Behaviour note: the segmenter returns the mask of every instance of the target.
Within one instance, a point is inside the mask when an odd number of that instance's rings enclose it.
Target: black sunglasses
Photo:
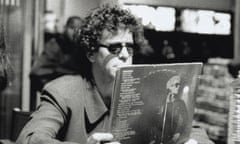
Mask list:
[[[130,55],[132,56],[134,53],[135,48],[136,50],[136,45],[132,43],[115,43],[113,44],[106,45],[104,44],[99,44],[100,47],[104,47],[108,49],[110,53],[114,54],[115,55],[119,55],[123,47],[126,47],[129,54]]]

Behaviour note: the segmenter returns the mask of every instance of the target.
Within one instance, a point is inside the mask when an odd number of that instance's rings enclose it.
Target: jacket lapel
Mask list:
[[[100,119],[107,111],[108,113],[108,109],[105,104],[102,98],[97,90],[95,86],[93,86],[89,85],[88,90],[89,95],[85,95],[84,97],[85,101],[85,107],[86,113],[88,117],[90,123],[94,123]]]

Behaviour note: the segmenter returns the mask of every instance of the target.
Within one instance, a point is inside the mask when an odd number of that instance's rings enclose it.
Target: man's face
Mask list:
[[[169,89],[170,89],[173,94],[178,94],[179,89],[180,85],[179,82],[175,82],[177,83],[173,83],[170,87]]]
[[[80,20],[76,19],[74,19],[72,23],[71,23],[67,26],[66,27],[65,32],[69,39],[72,40],[73,40],[74,30],[75,29],[80,27],[82,23]]]
[[[96,66],[103,74],[112,77],[110,78],[114,78],[116,73],[117,68],[121,66],[130,65],[132,64],[132,58],[133,54],[131,54],[131,44],[133,45],[133,38],[132,33],[128,30],[120,30],[116,33],[118,34],[113,35],[107,31],[103,31],[102,41],[101,39],[100,44],[98,52],[94,53],[93,56],[95,62],[93,62],[93,66]]]
[[[180,86],[180,77],[179,76],[175,76],[173,77],[169,80],[167,84],[167,88],[171,91],[172,94],[178,94],[178,93]]]

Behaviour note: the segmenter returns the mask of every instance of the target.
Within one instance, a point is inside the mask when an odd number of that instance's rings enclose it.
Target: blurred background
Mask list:
[[[12,121],[13,108],[18,108],[23,111],[31,111],[35,109],[38,103],[38,95],[36,91],[31,88],[31,82],[29,75],[34,62],[40,55],[44,48],[44,43],[53,36],[59,33],[63,33],[65,24],[67,20],[70,16],[79,16],[83,19],[88,12],[96,7],[105,3],[111,3],[123,5],[124,8],[128,9],[139,18],[144,26],[144,33],[146,40],[143,41],[147,46],[142,52],[133,59],[136,64],[188,62],[203,62],[204,66],[199,87],[196,94],[197,105],[194,121],[206,129],[210,138],[218,143],[225,143],[227,134],[228,98],[230,96],[229,85],[239,70],[236,65],[240,62],[240,1],[236,0],[143,0],[0,0],[0,25],[2,29],[1,37],[4,36],[5,45],[14,73],[13,77],[4,90],[0,93],[0,139],[7,139],[11,137]]]

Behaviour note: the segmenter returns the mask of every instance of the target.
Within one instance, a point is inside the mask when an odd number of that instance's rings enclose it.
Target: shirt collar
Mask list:
[[[90,84],[89,84],[87,89],[89,94],[88,94],[84,96],[85,100],[85,109],[90,123],[93,123],[100,119],[107,111],[108,113],[108,109],[105,104],[103,100],[96,87]]]

